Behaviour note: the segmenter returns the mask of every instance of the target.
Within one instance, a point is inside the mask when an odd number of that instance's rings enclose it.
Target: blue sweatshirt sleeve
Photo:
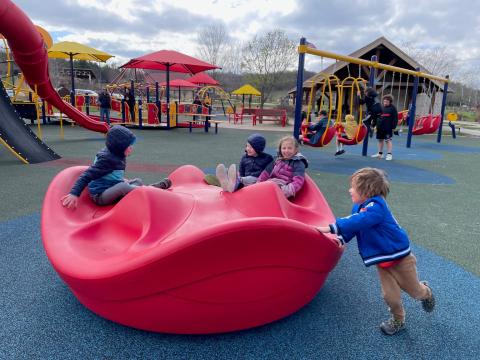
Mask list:
[[[361,231],[374,226],[382,222],[384,217],[384,211],[381,205],[373,201],[371,201],[363,207],[359,209],[359,205],[355,205],[350,216],[342,218],[337,218],[336,223],[331,225],[332,232],[341,236],[345,242],[349,242],[354,237]]]

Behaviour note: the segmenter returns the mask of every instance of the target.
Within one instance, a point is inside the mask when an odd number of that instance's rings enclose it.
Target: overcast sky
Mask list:
[[[240,41],[248,41],[256,34],[261,34],[274,29],[283,29],[291,39],[297,42],[303,35],[318,48],[342,54],[348,54],[369,43],[380,36],[384,36],[398,46],[411,41],[418,47],[448,47],[461,61],[464,67],[480,67],[480,2],[476,0],[328,0],[177,0],[172,1],[156,0],[44,0],[40,1],[16,0],[16,4],[25,11],[32,21],[50,32],[55,42],[62,41],[78,41],[115,55],[117,63],[123,63],[133,57],[163,49],[172,49],[195,56],[197,52],[195,42],[198,32],[208,24],[224,23],[233,39]],[[307,56],[306,69],[319,71],[319,62]]]

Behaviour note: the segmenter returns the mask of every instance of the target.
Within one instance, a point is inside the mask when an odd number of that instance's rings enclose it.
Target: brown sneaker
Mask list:
[[[421,281],[421,283],[427,287],[430,291],[430,297],[425,299],[421,300],[423,310],[426,312],[431,312],[434,310],[435,306],[435,298],[432,291],[430,287],[426,281]]]
[[[394,318],[390,318],[390,319],[381,323],[380,328],[384,334],[389,335],[393,335],[399,332],[405,328],[405,321],[393,319]]]
[[[164,179],[156,183],[151,184],[150,186],[156,187],[162,189],[167,189],[171,187],[172,185],[172,183],[170,179],[168,178],[164,178]]]

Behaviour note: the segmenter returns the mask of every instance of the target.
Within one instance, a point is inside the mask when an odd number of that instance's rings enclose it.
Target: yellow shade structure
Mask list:
[[[66,41],[55,43],[48,51],[48,56],[51,58],[59,58],[70,59],[72,56],[74,60],[85,60],[90,61],[105,62],[113,56],[107,53],[85,45],[75,42],[71,42]]]
[[[261,93],[256,89],[252,86],[248,84],[246,84],[241,87],[233,91],[232,94],[239,95],[248,95],[261,96]]]
[[[237,95],[242,95],[242,106],[244,109],[245,105],[245,95],[249,95],[249,108],[251,108],[252,95],[253,96],[261,96],[261,94],[259,91],[249,84],[246,84],[233,91],[232,94]]]
[[[70,96],[72,105],[75,106],[75,94],[74,77],[73,60],[83,60],[101,62],[105,62],[113,56],[109,54],[91,47],[75,42],[64,41],[55,44],[49,48],[48,53],[48,58],[57,58],[70,59],[70,64],[72,88]]]

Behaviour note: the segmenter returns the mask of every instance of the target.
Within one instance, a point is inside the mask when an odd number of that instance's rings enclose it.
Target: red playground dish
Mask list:
[[[259,183],[232,193],[223,192],[221,188],[209,185],[203,181],[204,173],[196,167],[188,165],[175,170],[169,177],[174,184],[168,191],[146,186],[134,190],[114,206],[98,207],[89,199],[86,190],[80,198],[78,208],[74,211],[63,208],[60,198],[67,193],[85,167],[74,167],[63,170],[52,180],[45,197],[42,214],[42,238],[47,255],[55,269],[81,303],[100,316],[127,326],[156,332],[199,334],[226,332],[250,328],[278,320],[295,312],[312,300],[341,256],[343,250],[330,235],[326,236],[317,232],[312,225],[325,225],[334,221],[333,214],[316,184],[307,175],[304,187],[291,202],[286,199],[276,184],[269,182]]]

